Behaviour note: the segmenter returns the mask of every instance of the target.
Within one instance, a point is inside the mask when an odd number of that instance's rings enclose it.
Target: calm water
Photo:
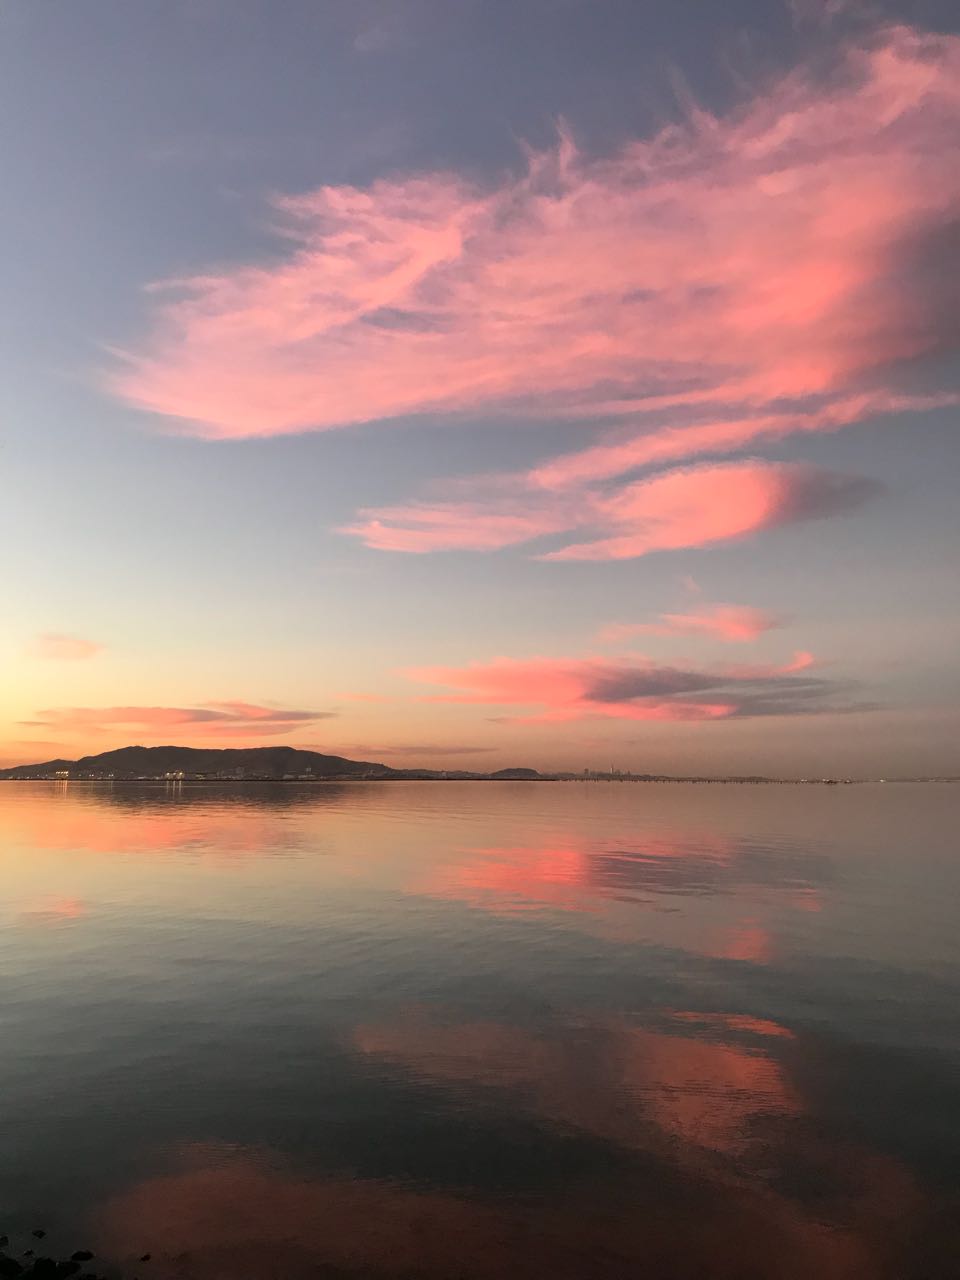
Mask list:
[[[211,788],[30,784],[0,785],[0,1232],[48,1226],[53,1247],[87,1244],[120,1263],[150,1250],[149,1277],[293,1277],[323,1273],[445,1277],[770,1277],[935,1280],[960,1273],[955,1230],[960,1184],[960,785],[845,787],[411,783]]]

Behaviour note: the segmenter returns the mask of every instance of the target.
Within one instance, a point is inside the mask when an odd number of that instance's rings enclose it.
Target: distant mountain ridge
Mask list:
[[[286,746],[217,749],[174,746],[131,746],[73,760],[59,759],[0,770],[0,779],[46,777],[65,772],[78,776],[112,774],[114,778],[158,777],[168,773],[183,773],[188,776],[206,775],[211,776],[277,778],[306,776],[321,777],[392,776],[396,771],[381,763],[359,761]]]
[[[248,748],[202,748],[170,745],[153,747],[130,746],[73,760],[57,759],[0,770],[0,780],[55,780],[59,775],[80,781],[113,780],[121,781],[182,779],[194,781],[238,781],[277,780],[302,781],[343,779],[512,781],[516,782],[583,781],[745,783],[802,782],[821,783],[851,782],[850,778],[785,779],[759,775],[681,775],[585,770],[581,772],[560,771],[543,773],[534,768],[515,766],[487,772],[453,769],[395,768],[379,762],[359,761],[285,745]]]

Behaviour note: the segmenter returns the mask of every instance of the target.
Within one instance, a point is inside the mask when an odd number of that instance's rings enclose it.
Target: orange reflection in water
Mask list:
[[[87,914],[87,907],[80,899],[73,897],[61,897],[49,895],[25,906],[18,917],[24,922],[31,924],[60,924],[81,919]]]
[[[111,800],[108,792],[86,792],[81,786],[32,791],[22,784],[7,784],[16,787],[14,804],[0,805],[0,837],[7,848],[57,851],[146,855],[173,850],[220,855],[259,854],[277,844],[280,833],[276,814],[252,805],[193,802],[178,803],[177,788],[157,788],[155,794],[136,803]]]
[[[768,929],[753,921],[747,921],[738,924],[722,937],[710,952],[718,958],[749,962],[757,964],[769,964],[773,957],[774,947],[772,935]]]

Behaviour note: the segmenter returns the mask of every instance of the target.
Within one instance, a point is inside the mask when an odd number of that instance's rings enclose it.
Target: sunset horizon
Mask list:
[[[8,0],[0,5],[3,306],[0,330],[0,540],[5,591],[0,653],[0,1280],[955,1280],[960,1274],[960,555],[960,2],[939,0]]]
[[[219,8],[178,11],[158,29],[160,42],[192,36],[176,95],[150,61],[139,8],[7,17],[12,41],[61,66],[85,140],[71,155],[72,119],[37,110],[13,148],[14,167],[43,162],[52,187],[45,221],[14,222],[21,258],[37,264],[12,336],[5,545],[16,612],[1,644],[9,679],[0,709],[0,766],[171,736],[191,746],[291,738],[420,759],[525,757],[557,769],[593,756],[675,772],[743,771],[936,774],[960,771],[955,653],[960,615],[949,551],[956,546],[956,308],[949,284],[960,192],[960,29],[929,6],[787,3],[686,23],[645,6],[610,5],[607,22],[593,23],[584,4],[531,0],[513,12],[467,3],[438,22],[432,3],[294,6],[270,21],[270,55],[248,61],[262,9],[253,1],[207,75]],[[110,37],[140,69],[122,122],[104,105],[101,25],[110,15]],[[102,171],[90,188],[123,233],[101,245],[94,205],[73,201],[69,237],[50,237],[82,175],[84,147],[97,147]],[[310,147],[290,120],[296,97],[357,107],[353,124],[321,125]],[[537,72],[534,101],[508,87],[495,105],[483,84],[501,51]],[[444,122],[417,95],[415,69],[452,107]],[[327,50],[326,79],[303,81],[312,40]],[[616,49],[647,32],[657,53],[634,64]],[[601,97],[581,55],[587,46],[608,70]],[[35,89],[12,67],[6,90],[29,102]],[[275,85],[270,58],[285,58],[289,73]],[[551,57],[524,63],[546,39]]]

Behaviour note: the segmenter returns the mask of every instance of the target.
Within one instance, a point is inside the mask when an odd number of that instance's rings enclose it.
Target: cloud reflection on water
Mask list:
[[[638,1198],[636,1188],[604,1188],[605,1198],[505,1204],[410,1188],[390,1182],[299,1176],[254,1153],[229,1153],[215,1164],[146,1180],[109,1203],[102,1217],[101,1239],[113,1255],[133,1258],[146,1241],[159,1241],[150,1273],[158,1277],[266,1280],[278,1276],[431,1277],[467,1280],[549,1277],[553,1280],[583,1280],[586,1276],[632,1277],[649,1275],[661,1280],[774,1280],[890,1280],[907,1274],[890,1263],[905,1232],[869,1213],[854,1231],[838,1231],[820,1223],[782,1198],[692,1179],[672,1186],[656,1205]],[[883,1192],[888,1177],[899,1206],[905,1207],[895,1172],[884,1172],[876,1189]]]
[[[137,1047],[120,1160],[102,1131],[106,1192],[97,1247],[121,1261],[152,1251],[154,1280],[294,1280],[311,1275],[579,1280],[587,1275],[675,1280],[937,1280],[949,1273],[922,1251],[945,1248],[919,1158],[899,1151],[881,1098],[870,1129],[842,1089],[857,1090],[865,1056],[848,1065],[841,1048],[858,1042],[882,1085],[914,1091],[913,1121],[921,1142],[929,1114],[916,1101],[918,1077],[869,1047],[871,1026],[836,1029],[863,992],[890,991],[891,965],[854,983],[849,968],[828,961],[830,990],[802,994],[790,965],[791,930],[832,923],[856,854],[877,839],[872,811],[845,835],[846,862],[823,835],[855,793],[669,788],[474,788],[426,787],[11,789],[0,815],[10,872],[23,877],[23,924],[78,921],[72,940],[61,929],[18,934],[24,975],[42,959],[60,1017],[68,964],[137,977],[144,956],[168,966],[139,993],[163,998],[158,1020],[149,999],[123,1005],[109,983],[70,1028],[71,1048],[89,1051],[93,1083],[114,1069],[104,1021],[124,1008]],[[44,1111],[59,1125],[59,1087],[102,1125],[96,1089],[87,1100],[71,1075],[48,1072]],[[243,1144],[195,1146],[159,1171],[154,1154],[200,1133],[210,1114],[210,1132]],[[219,1101],[202,1119],[181,1097],[193,1081]],[[938,1013],[928,982],[918,1017]],[[815,1037],[808,1028],[819,1016],[831,1030]],[[87,952],[63,949],[81,933]]]
[[[565,833],[538,846],[504,846],[455,850],[410,882],[409,891],[508,917],[528,913],[562,912],[577,919],[580,929],[612,939],[674,947],[699,956],[762,965],[771,964],[777,952],[779,927],[794,913],[820,912],[834,877],[831,860],[823,854],[791,847],[767,847],[702,829],[672,832],[669,837],[642,831],[613,843],[583,833]]]
[[[434,1085],[463,1085],[518,1091],[524,1107],[560,1126],[589,1133],[626,1147],[663,1152],[669,1148],[695,1153],[698,1164],[705,1151],[735,1158],[741,1167],[748,1156],[754,1134],[762,1132],[768,1120],[800,1115],[801,1107],[781,1065],[763,1047],[768,1034],[788,1038],[788,1030],[770,1022],[734,1015],[666,1014],[655,1028],[621,1017],[565,1020],[548,1034],[494,1021],[443,1020],[421,1010],[389,1023],[359,1027],[353,1043],[364,1054],[393,1064]]]
[[[655,895],[732,895],[744,889],[763,889],[797,896],[806,908],[832,876],[829,860],[819,854],[787,849],[765,849],[703,830],[673,833],[669,838],[639,830],[630,840],[611,842],[584,835],[561,836],[542,845],[459,849],[430,877],[412,887],[416,891],[461,900],[496,911],[510,912],[555,907],[589,911],[591,899],[609,898],[629,902],[650,902]]]

